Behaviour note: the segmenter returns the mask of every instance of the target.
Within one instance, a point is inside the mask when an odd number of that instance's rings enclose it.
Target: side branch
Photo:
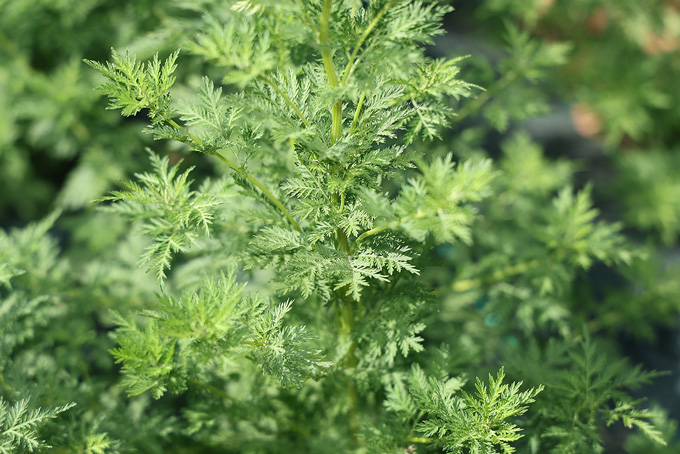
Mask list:
[[[253,176],[218,152],[213,152],[212,155],[216,157],[242,176],[259,189],[282,213],[288,220],[296,231],[300,232],[302,231],[299,225],[292,217],[284,205],[260,182]],[[164,118],[167,124],[178,130],[182,130],[183,128],[171,118]],[[203,142],[198,138],[193,135],[189,134],[189,139],[200,147],[203,146]]]
[[[281,211],[291,224],[296,231],[302,232],[300,227],[290,214],[284,205],[261,183],[250,174],[246,172],[240,167],[237,166],[221,154],[217,152],[213,155],[228,165],[254,185]]]
[[[539,259],[534,259],[529,261],[520,263],[516,265],[504,268],[485,277],[479,278],[461,280],[454,282],[450,289],[455,292],[463,292],[481,287],[483,285],[491,284],[502,280],[503,279],[521,274],[539,265],[540,263]]]
[[[404,222],[410,220],[421,219],[427,215],[420,211],[419,211],[412,216],[407,216],[400,218],[388,223],[371,229],[364,232],[356,238],[352,246],[350,253],[353,253],[357,244],[362,241],[368,237],[375,235],[389,229],[393,229],[397,227]]]
[[[353,67],[355,59],[358,54],[361,47],[370,34],[377,25],[378,23],[386,13],[394,1],[395,0],[391,0],[381,9],[361,35],[351,54],[344,72],[343,74],[342,85],[345,85],[350,76],[353,71]]]

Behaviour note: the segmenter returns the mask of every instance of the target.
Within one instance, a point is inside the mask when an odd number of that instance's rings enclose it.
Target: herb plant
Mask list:
[[[106,78],[100,89],[124,117],[148,116],[146,131],[159,141],[179,143],[164,155],[147,149],[151,167],[101,198],[95,218],[112,231],[101,250],[107,260],[86,262],[89,272],[73,279],[48,232],[59,215],[0,237],[0,325],[3,333],[0,382],[9,397],[0,401],[0,452],[34,451],[53,444],[55,452],[204,452],[417,453],[601,452],[605,428],[623,421],[660,447],[666,445],[666,423],[630,392],[656,375],[629,364],[593,335],[590,308],[579,306],[578,280],[596,264],[626,267],[645,257],[622,233],[620,224],[602,221],[592,202],[590,186],[574,190],[572,165],[547,159],[526,134],[517,133],[505,143],[503,156],[495,162],[456,142],[438,142],[444,128],[486,105],[486,94],[516,81],[506,79],[484,89],[460,77],[461,58],[431,58],[424,48],[442,33],[442,18],[453,9],[442,2],[390,0],[248,1],[203,1],[199,18],[193,4],[177,3],[165,27],[184,50],[142,61],[129,51],[112,51],[110,62],[85,61]],[[34,386],[20,385],[25,369],[43,364],[30,353],[42,342],[36,328],[67,319],[77,308],[63,305],[68,299],[101,301],[112,311],[95,317],[115,343],[109,350],[122,375],[121,383],[78,381],[79,355],[60,377],[71,392],[60,396],[36,377]],[[538,43],[514,28],[511,37],[523,53],[522,68],[533,83],[566,59],[567,46]],[[175,86],[188,52],[192,63],[214,77],[190,74]],[[84,421],[71,420],[61,432],[47,421],[62,412]],[[455,264],[455,277],[440,272],[443,253]],[[137,276],[129,258],[134,254],[150,275]],[[501,105],[488,119],[501,126],[507,119]],[[107,340],[81,342],[101,354]],[[51,438],[44,443],[34,430],[41,421]],[[28,410],[34,393],[47,408]],[[519,115],[531,114],[533,106],[517,104]],[[81,322],[82,336],[96,329]]]

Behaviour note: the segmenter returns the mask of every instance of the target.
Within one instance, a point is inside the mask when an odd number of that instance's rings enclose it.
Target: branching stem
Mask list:
[[[364,232],[360,236],[356,238],[351,250],[353,252],[355,248],[356,244],[362,241],[366,238],[373,235],[377,234],[383,231],[391,228],[393,223],[390,223],[385,225],[379,226]]]
[[[537,258],[529,261],[520,263],[516,265],[504,268],[485,277],[455,281],[451,288],[455,292],[463,292],[480,287],[483,285],[497,282],[505,278],[524,273],[526,271],[539,265],[541,263]]]
[[[301,232],[302,230],[298,224],[292,217],[284,205],[260,182],[256,178],[218,152],[213,152],[212,155],[216,157],[242,176],[255,186],[281,211],[291,224],[296,231]],[[167,124],[178,130],[183,130],[183,128],[171,118],[164,118]],[[203,146],[203,142],[198,138],[193,135],[189,134],[189,138],[199,147]]]
[[[382,232],[386,230],[395,228],[399,225],[408,220],[412,220],[421,219],[427,215],[423,212],[419,211],[412,216],[407,216],[400,218],[388,223],[363,232],[360,236],[356,238],[350,250],[350,254],[354,252],[356,245],[368,237],[375,235]]]
[[[359,40],[355,46],[351,54],[344,72],[343,74],[342,85],[346,84],[354,69],[354,61],[365,41],[381,19],[387,12],[389,8],[395,0],[390,0],[378,13],[369,24],[362,34]]]
[[[491,98],[494,93],[496,93],[504,88],[516,79],[519,75],[517,71],[510,71],[500,78],[496,84],[459,110],[453,120],[455,122],[459,122],[461,121],[470,115],[475,113]]]
[[[366,92],[364,91],[361,96],[357,105],[356,109],[350,129],[350,135],[354,130],[358,121],[359,115],[361,111],[366,95]]]

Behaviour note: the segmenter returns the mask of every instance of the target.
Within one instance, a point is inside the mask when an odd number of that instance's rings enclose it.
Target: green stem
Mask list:
[[[473,100],[456,113],[455,122],[459,122],[470,115],[478,111],[492,96],[494,94],[503,89],[518,77],[518,73],[515,71],[510,71],[503,76],[494,86]]]
[[[396,228],[400,224],[408,220],[415,219],[413,220],[425,218],[426,213],[419,211],[412,216],[406,216],[395,220],[387,224],[382,225],[366,231],[356,238],[350,250],[350,253],[353,253],[357,244],[362,241],[366,238],[392,228]]]
[[[451,289],[455,292],[463,292],[480,287],[483,285],[497,282],[505,278],[514,276],[522,273],[540,264],[540,259],[534,259],[532,260],[502,269],[482,278],[469,279],[457,281],[452,285]]]
[[[366,96],[366,92],[364,91],[361,96],[357,105],[357,106],[353,119],[350,129],[350,134],[353,132],[358,121],[358,118],[364,102]]]
[[[171,118],[167,118],[163,117],[163,118],[168,124],[174,128],[179,131],[183,131],[184,128],[183,128]],[[195,143],[201,147],[204,145],[203,141],[191,134],[188,134],[188,137]]]
[[[340,336],[350,338],[355,328],[355,317],[353,300],[343,296],[340,300],[339,307],[341,317]],[[347,377],[347,394],[349,410],[349,428],[352,439],[356,444],[356,434],[358,429],[357,418],[358,392],[353,377]],[[356,368],[358,362],[356,355],[356,342],[352,341],[344,360],[345,370],[350,371]]]
[[[417,443],[431,443],[436,441],[436,439],[432,438],[411,437],[407,437],[406,441]]]
[[[355,247],[355,245],[363,240],[368,237],[379,233],[392,227],[392,223],[381,226],[377,227],[376,227],[367,231],[366,231],[359,236],[355,241],[352,247],[351,251],[353,254]]]
[[[333,107],[332,114],[332,144],[336,143],[341,137],[342,125],[342,101],[340,98]]]
[[[286,208],[271,192],[249,173],[245,172],[242,168],[237,166],[229,160],[219,153],[215,152],[214,156],[221,160],[232,168],[254,185],[281,211],[291,224],[296,231],[302,232],[302,230],[295,220],[292,217]]]
[[[264,75],[258,75],[257,78],[271,86],[284,100],[295,112],[305,125],[306,127],[311,129],[311,124],[304,115],[294,102],[289,98],[273,80]]]
[[[345,200],[345,194],[343,191],[340,196],[340,202],[339,213],[342,214],[344,210]]]
[[[335,88],[340,86],[332,54],[329,36],[330,24],[330,17],[332,9],[332,0],[324,0],[319,29],[319,42],[323,61],[330,87]],[[355,328],[354,301],[344,296],[340,298],[338,307],[340,318],[339,337],[348,339],[351,343],[347,354],[344,359],[345,370],[349,372],[357,367],[356,344],[351,338]],[[358,430],[357,419],[358,393],[353,377],[347,376],[347,395],[349,410],[349,429],[353,443],[357,443],[356,434]],[[342,99],[338,99],[332,109],[332,126],[331,135],[333,144],[340,140],[342,131]],[[338,228],[336,232],[339,248],[350,256],[350,250],[347,237],[342,229]],[[344,208],[344,197],[339,200],[341,208]],[[336,195],[333,202],[338,202]]]
[[[189,379],[188,382],[196,386],[212,393],[226,400],[232,401],[235,399],[229,395],[215,386],[211,385],[196,379]]]
[[[344,251],[347,255],[351,255],[351,251],[348,243],[348,239],[346,235],[342,229],[338,228],[336,232],[338,241],[338,244],[341,250]]]
[[[302,231],[300,227],[290,214],[286,208],[266,187],[250,174],[218,152],[215,152],[211,154],[219,159],[255,186],[281,211],[298,233]],[[178,130],[182,130],[184,129],[171,118],[164,118],[169,125]],[[200,147],[203,147],[203,142],[198,138],[191,134],[189,134],[189,139]]]
[[[408,437],[411,437],[413,433],[414,433],[417,426],[420,421],[425,414],[425,412],[421,410],[413,422],[411,429],[409,433]]]
[[[322,58],[330,86],[334,88],[340,86],[332,55],[329,36],[330,22],[330,15],[332,8],[332,0],[325,0],[323,6],[319,34],[319,42],[322,54]],[[342,99],[338,99],[332,109],[332,144],[336,143],[341,138],[342,124]]]
[[[391,0],[381,9],[361,35],[351,54],[344,72],[342,81],[342,85],[346,84],[353,70],[354,61],[361,47],[370,34],[377,25],[380,20],[386,13],[394,0]]]

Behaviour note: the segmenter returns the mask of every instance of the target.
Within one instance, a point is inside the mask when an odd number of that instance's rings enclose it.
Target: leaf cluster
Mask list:
[[[636,389],[656,376],[657,372],[643,372],[639,366],[630,367],[625,360],[613,361],[587,336],[575,343],[552,341],[543,349],[535,345],[523,353],[511,353],[522,358],[520,364],[530,367],[535,376],[532,381],[545,383],[544,400],[536,405],[536,420],[540,428],[536,440],[542,448],[557,453],[584,451],[600,452],[603,448],[602,434],[599,429],[602,420],[608,427],[620,421],[628,428],[637,428],[649,438],[662,445],[667,444],[657,427],[650,423],[656,414],[642,406],[642,401],[629,396],[629,389]],[[542,367],[528,365],[534,361],[543,361]]]
[[[110,350],[116,361],[123,365],[124,381],[130,395],[134,396],[150,390],[155,398],[159,398],[167,391],[180,392],[207,368],[218,367],[222,363],[241,361],[247,357],[260,364],[265,372],[279,379],[284,386],[300,386],[307,377],[320,375],[329,365],[319,350],[308,346],[313,338],[304,326],[283,326],[283,317],[291,308],[291,302],[275,305],[256,294],[243,295],[243,286],[236,284],[236,276],[233,268],[228,275],[223,275],[216,281],[206,277],[199,292],[187,292],[178,299],[168,295],[158,295],[158,309],[148,309],[143,314],[147,319],[143,327],[116,314],[118,328],[115,338],[120,347]]]
[[[488,386],[478,378],[475,385],[475,394],[470,394],[461,390],[465,382],[464,378],[428,378],[420,368],[414,366],[408,381],[408,389],[401,381],[389,387],[385,404],[388,409],[395,412],[407,421],[414,421],[413,428],[439,445],[447,452],[510,453],[516,450],[510,443],[522,439],[521,428],[512,422],[512,418],[522,415],[527,411],[528,406],[543,389],[541,386],[520,392],[521,383],[503,384],[505,376],[502,368],[495,377],[490,374]]]
[[[190,189],[191,181],[187,179],[193,167],[178,175],[180,163],[170,166],[167,156],[162,158],[150,152],[150,158],[154,173],[135,174],[139,183],[130,181],[124,182],[124,190],[114,191],[109,195],[98,200],[114,202],[101,208],[105,211],[124,214],[132,220],[141,222],[142,226],[141,231],[153,239],[140,260],[142,264],[148,263],[148,270],[154,272],[159,282],[166,278],[165,272],[170,266],[173,253],[186,251],[193,245],[200,234],[208,235],[216,207],[220,202],[219,198],[203,191],[197,192]]]
[[[71,404],[45,409],[29,409],[29,400],[25,399],[18,402],[11,406],[0,397],[0,452],[7,454],[19,450],[24,450],[29,452],[33,452],[39,449],[50,448],[45,442],[39,439],[35,429],[48,420],[54,418],[59,414],[73,407],[75,404]]]

